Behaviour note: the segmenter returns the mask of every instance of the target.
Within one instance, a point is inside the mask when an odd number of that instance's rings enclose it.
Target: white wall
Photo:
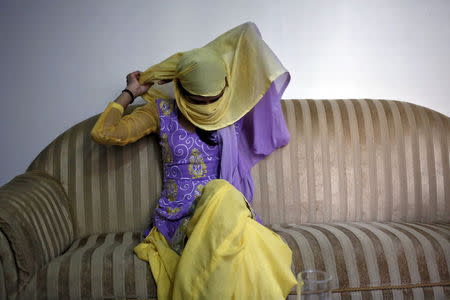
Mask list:
[[[371,98],[403,100],[423,105],[450,116],[450,1],[396,0],[363,1],[359,0],[327,1],[323,0],[257,1],[52,1],[24,1],[2,0],[0,4],[0,78],[1,110],[0,114],[1,150],[0,185],[23,172],[36,155],[59,134],[73,125],[103,110],[107,103],[115,98],[125,86],[125,75],[131,71],[144,69],[173,53],[201,46],[223,32],[248,20],[254,21],[259,27],[266,41],[290,71],[293,78],[283,98]]]

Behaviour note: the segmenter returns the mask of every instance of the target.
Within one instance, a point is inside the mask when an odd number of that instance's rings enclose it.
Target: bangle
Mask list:
[[[122,89],[122,92],[126,92],[127,93],[131,96],[132,100],[130,103],[132,103],[134,101],[135,97],[132,92],[128,89],[124,89],[123,91]]]

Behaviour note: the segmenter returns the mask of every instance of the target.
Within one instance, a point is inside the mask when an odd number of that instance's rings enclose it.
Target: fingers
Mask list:
[[[173,80],[167,79],[169,80],[159,80],[158,83],[160,85],[165,84],[172,81]]]
[[[138,79],[140,75],[140,72],[139,71],[135,71],[135,72],[130,73],[130,76],[133,78]]]
[[[135,77],[139,76],[141,72],[139,71],[135,71],[130,73],[126,76],[129,77],[127,76]]]
[[[127,73],[126,80],[127,84],[129,84],[132,82],[130,81],[135,81],[139,80],[140,74],[141,72],[137,70],[137,71],[132,72],[128,74]]]
[[[135,71],[130,73],[129,73],[126,78],[127,78],[127,84],[128,84],[132,81],[138,81],[142,72],[138,70]],[[156,82],[160,85],[168,83],[172,81],[172,79],[168,79],[164,80],[160,80]],[[146,85],[151,85],[154,83],[150,83]]]

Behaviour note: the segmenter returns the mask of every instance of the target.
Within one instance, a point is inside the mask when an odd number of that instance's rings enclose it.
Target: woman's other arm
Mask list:
[[[99,118],[91,131],[91,137],[97,142],[102,144],[117,145],[125,145],[134,142],[142,137],[159,129],[159,120],[156,103],[149,103],[143,106],[137,108],[130,114],[122,117],[124,110],[132,101],[131,95],[123,91],[114,101],[109,104]],[[140,85],[138,81],[140,72],[136,71],[127,75],[127,88],[137,97],[145,93],[151,85]]]

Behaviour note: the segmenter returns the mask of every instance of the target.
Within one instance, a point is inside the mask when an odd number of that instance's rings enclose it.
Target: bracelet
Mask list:
[[[132,92],[128,89],[124,89],[123,91],[122,89],[122,92],[126,92],[131,96],[132,100],[130,103],[130,104],[134,101],[135,97]]]

